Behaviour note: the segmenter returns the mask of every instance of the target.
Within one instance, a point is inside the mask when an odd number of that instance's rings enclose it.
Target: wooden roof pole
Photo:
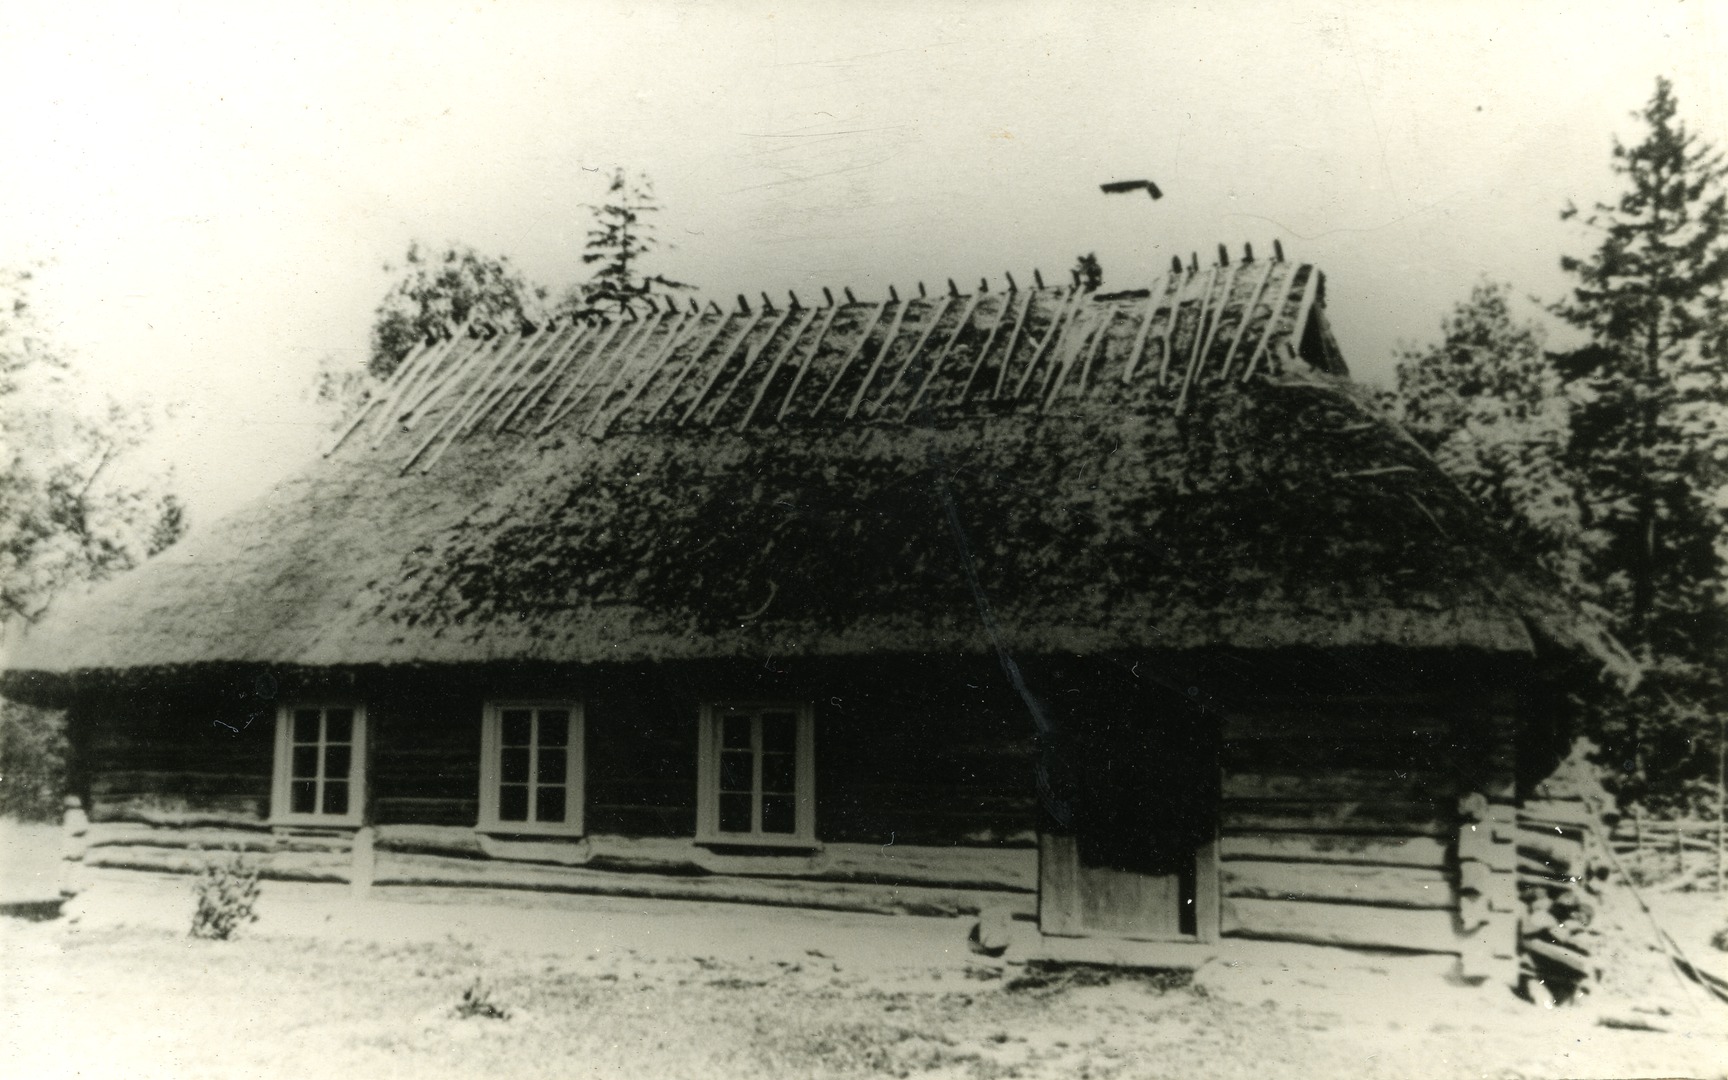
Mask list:
[[[991,394],[991,400],[1001,399],[1015,351],[1029,316],[1035,291],[1030,290],[1025,293],[999,365],[996,382]]]
[[[1206,274],[1206,282],[1201,291],[1201,297],[1194,328],[1189,357],[1185,368],[1176,403],[1176,412],[1179,416],[1184,411],[1186,398],[1197,368],[1203,356],[1202,346],[1206,333],[1207,318],[1217,277],[1216,267],[1211,267]]]
[[[986,357],[1015,303],[1015,296],[1013,292],[1002,293],[1003,300],[995,318],[971,366],[954,399],[955,403],[964,402],[968,396]]]
[[[696,396],[676,423],[679,427],[688,422],[723,373],[732,356],[758,324],[766,312],[759,309],[747,316],[742,329],[730,339],[718,354],[718,361],[700,387]],[[701,356],[693,357],[693,363],[700,362]]]
[[[455,437],[464,438],[480,424],[495,405],[514,388],[519,388],[519,380],[530,368],[534,360],[557,335],[552,330],[543,330],[531,341],[524,336],[522,345],[512,363],[500,371],[492,386],[486,390],[455,431]]]
[[[623,400],[609,413],[597,413],[590,421],[589,428],[596,438],[603,438],[615,420],[622,416],[642,395],[677,351],[699,333],[703,314],[699,306],[686,314],[684,319],[644,366],[644,374],[627,391]],[[726,319],[722,316],[718,325],[723,325]]]
[[[1087,391],[1091,369],[1098,355],[1102,352],[1119,313],[1119,309],[1112,306],[1102,328],[1094,336],[1091,347],[1084,351],[1084,358],[1081,362],[1079,377],[1079,394],[1083,397]]]
[[[467,337],[463,346],[437,380],[413,404],[401,407],[399,418],[400,428],[410,430],[423,417],[427,415],[454,389],[461,384],[470,371],[493,346],[492,340]],[[373,444],[375,448],[382,443],[387,431],[379,434]]]
[[[1302,338],[1305,334],[1310,316],[1318,299],[1319,290],[1323,284],[1323,275],[1319,267],[1315,266],[1310,269],[1310,276],[1289,335],[1286,339],[1290,344],[1292,354],[1298,356]]]
[[[1131,381],[1136,371],[1157,312],[1164,299],[1170,292],[1172,279],[1167,275],[1162,277],[1160,287],[1156,292],[1149,290],[1146,311],[1129,353],[1121,378],[1125,384]]]
[[[1160,386],[1165,383],[1169,368],[1172,351],[1174,332],[1177,327],[1182,307],[1197,279],[1195,273],[1189,272],[1183,275],[1170,308],[1170,315],[1163,328],[1160,338],[1160,360],[1157,376]]]
[[[404,382],[398,385],[375,418],[384,430],[372,433],[375,441],[390,430],[400,418],[402,403],[441,376],[447,369],[447,363],[464,343],[462,330],[451,336],[439,338],[436,344],[432,345]]]
[[[644,422],[652,422],[670,403],[691,373],[699,364],[703,356],[730,323],[733,317],[721,312],[711,331],[702,338],[692,354],[688,363],[676,373],[666,395],[649,412]],[[668,364],[671,359],[671,353],[665,358]]]
[[[884,303],[873,307],[871,319],[862,329],[858,338],[845,355],[831,380],[811,409],[809,415],[813,417],[818,414],[835,389],[855,358],[860,355],[867,343],[870,333],[880,321],[888,305]],[[897,330],[898,323],[896,319],[893,327]],[[850,297],[849,288],[846,293]]]
[[[508,353],[509,339],[500,337],[486,343],[488,348],[467,365],[472,371],[472,377],[468,379],[463,393],[456,403],[440,416],[430,432],[404,463],[401,471],[405,473],[416,464],[424,453],[437,441],[453,418],[464,410],[470,400],[494,369]],[[479,359],[480,355],[487,356],[486,363]]]
[[[1242,264],[1231,265],[1225,274],[1222,286],[1217,289],[1218,301],[1212,310],[1211,325],[1201,349],[1199,370],[1203,371],[1222,324],[1222,318],[1229,304]]]
[[[952,305],[953,295],[949,294],[942,297],[938,302],[924,329],[889,383],[878,398],[870,406],[871,415],[878,414],[892,394],[902,382],[905,374],[928,342],[937,327]]]
[[[1071,286],[1053,320],[1028,361],[1026,369],[1011,396],[1018,399],[1023,394],[1044,351],[1059,330],[1066,330],[1071,309],[1074,307],[1076,297],[1080,295],[1077,287]]]
[[[917,407],[939,372],[962,332],[969,326],[974,313],[982,298],[982,294],[975,293],[968,300],[954,329],[933,361],[925,377],[901,417],[901,422],[906,422]]]
[[[1291,271],[1280,293],[1278,301],[1269,315],[1257,346],[1246,364],[1241,382],[1246,382],[1253,374],[1262,355],[1266,352],[1275,331],[1282,321],[1282,313],[1289,301],[1288,292],[1303,266],[1293,264]],[[1306,301],[1308,293],[1315,286],[1315,276],[1311,269],[1304,291],[1304,299],[1297,304],[1300,309]]]
[[[410,370],[428,350],[428,345],[421,340],[410,353],[398,366],[383,388],[364,402],[349,425],[343,430],[329,447],[322,452],[321,457],[329,457],[367,420],[373,410],[395,394],[409,377]]]
[[[563,372],[595,337],[609,328],[609,324],[598,324],[584,320],[576,324],[574,333],[556,345],[534,387],[512,411],[510,419],[513,423],[518,418],[526,424],[536,408],[544,401]]]
[[[1241,315],[1230,345],[1223,360],[1220,371],[1220,380],[1228,378],[1233,359],[1271,278],[1279,263],[1267,261],[1249,301],[1241,309]]]
[[[562,369],[570,370],[570,376],[554,402],[545,408],[543,420],[534,428],[534,436],[542,435],[551,425],[564,403],[575,390],[584,376],[627,324],[621,320],[608,323],[603,332],[597,335],[587,355],[578,363],[575,352],[567,357]]]
[[[887,334],[872,363],[867,370],[844,415],[848,419],[852,418],[856,413],[870,384],[875,378],[884,360],[896,343],[905,316],[910,308],[912,301],[899,302],[894,287],[889,285],[890,292],[898,305],[894,319]]]
[[[644,355],[643,348],[652,337],[652,333],[635,348],[627,361],[619,365],[595,402],[595,407],[584,426],[584,430],[591,430],[606,412],[606,404],[622,384],[626,385],[639,368],[645,372],[656,358],[660,356],[664,348],[675,341],[692,316],[689,311],[680,311],[674,307],[657,320],[657,326],[666,326],[669,316],[676,316],[659,344],[646,354],[647,360],[643,360]]]
[[[813,343],[799,362],[797,371],[785,397],[775,417],[776,423],[782,422],[810,368],[825,342],[826,337],[838,315],[840,307],[831,303],[826,309],[821,326],[814,337]]]
[[[423,471],[429,471],[453,442],[460,437],[467,424],[496,383],[501,381],[504,372],[513,367],[517,356],[523,351],[525,343],[521,338],[513,336],[502,339],[491,364],[473,380],[458,403],[442,417],[429,437],[429,441],[442,435],[442,441],[423,467]]]
[[[750,403],[737,426],[737,430],[743,430],[747,425],[761,404],[780,367],[785,361],[785,357],[796,350],[802,336],[816,318],[819,309],[805,309],[787,344],[778,357],[771,360],[766,364],[764,374]]]
[[[614,364],[621,368],[628,365],[635,354],[652,335],[659,323],[657,318],[641,318],[635,327],[618,342],[610,360],[599,360],[584,369],[583,377],[592,376],[568,401],[563,407],[550,412],[542,427],[558,423],[576,411],[592,391],[601,385],[603,373]]]
[[[796,309],[789,308],[776,314],[766,334],[758,341],[747,347],[744,360],[737,373],[715,400],[713,410],[713,422],[717,422],[720,414],[752,368]]]
[[[454,344],[446,354],[446,363],[437,371],[429,375],[414,391],[418,396],[409,401],[410,395],[405,392],[402,402],[392,408],[384,429],[375,435],[372,445],[375,450],[386,435],[398,425],[405,429],[412,429],[426,410],[437,404],[460,379],[468,364],[486,348],[488,342],[484,339],[470,336],[465,323],[452,340]]]
[[[494,429],[495,433],[502,433],[517,416],[521,415],[556,371],[562,353],[592,329],[589,323],[574,320],[570,325],[559,329],[557,336],[548,346],[542,371],[529,381],[523,392],[499,420]]]
[[[565,335],[567,328],[559,327],[545,331],[531,351],[520,364],[508,384],[490,397],[474,422],[472,430],[476,430],[487,421],[493,412],[514,395],[516,403],[504,410],[503,417],[514,413],[515,405],[526,399],[531,390],[539,384],[540,375],[551,367],[553,352]],[[493,435],[503,432],[502,416],[494,426]],[[544,361],[540,374],[531,374],[535,363]]]
[[[1076,358],[1095,330],[1091,328],[1081,329],[1080,325],[1089,310],[1096,310],[1083,303],[1077,304],[1069,325],[1059,337],[1051,356],[1051,363],[1043,385],[1035,393],[1040,410],[1046,409],[1060,391]]]

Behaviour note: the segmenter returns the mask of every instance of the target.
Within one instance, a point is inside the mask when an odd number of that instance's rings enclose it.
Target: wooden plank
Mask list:
[[[1081,929],[1085,932],[1151,940],[1171,940],[1179,937],[1180,882],[1177,874],[1156,875],[1081,864],[1077,873],[1081,913]]]
[[[90,780],[91,794],[99,796],[124,795],[249,795],[269,792],[272,777],[266,772],[215,773],[201,771],[165,770],[161,771],[108,771],[93,775]]]
[[[1225,771],[1222,792],[1225,799],[1290,799],[1312,801],[1355,799],[1378,801],[1433,801],[1454,796],[1457,790],[1456,778],[1440,770],[1412,770],[1344,768],[1330,771]]]
[[[156,795],[127,795],[129,796],[92,797],[89,813],[91,822],[128,821],[173,825],[255,825],[264,823],[270,801],[268,795],[250,796],[235,795],[209,796],[192,799],[184,797]]]
[[[1045,833],[1040,838],[1038,910],[1039,929],[1045,934],[1071,935],[1083,933],[1078,876],[1078,853],[1076,837]]]
[[[1452,909],[1456,904],[1450,876],[1442,870],[1410,867],[1365,866],[1333,863],[1289,863],[1266,861],[1237,861],[1224,864],[1221,884],[1226,897],[1277,900],[1298,900],[1361,904],[1420,909]]]
[[[601,895],[654,899],[705,900],[887,914],[910,914],[947,917],[977,913],[986,907],[1005,907],[1012,913],[1030,913],[1034,902],[1030,894],[911,886],[893,886],[799,879],[744,878],[721,875],[693,877],[643,873],[621,873],[577,867],[385,853],[378,857],[374,886],[415,887],[471,886],[540,891],[550,893]]]
[[[1346,832],[1399,835],[1446,836],[1453,830],[1447,816],[1432,805],[1422,803],[1351,801],[1310,803],[1291,800],[1228,801],[1221,809],[1222,828],[1235,832]]]
[[[1393,837],[1357,834],[1315,833],[1224,835],[1220,841],[1221,856],[1226,860],[1256,859],[1440,868],[1447,866],[1448,846],[1443,840],[1426,837]]]
[[[1425,953],[1459,953],[1460,947],[1451,911],[1423,910],[1289,901],[1228,898],[1222,901],[1221,931],[1224,936]]]

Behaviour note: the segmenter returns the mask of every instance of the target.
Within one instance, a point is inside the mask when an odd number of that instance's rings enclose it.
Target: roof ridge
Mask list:
[[[1307,342],[1310,335],[1325,337],[1323,274],[1309,263],[1247,259],[1231,265],[1222,249],[1216,266],[1180,265],[1144,289],[1108,293],[1070,285],[1019,287],[962,292],[950,279],[945,293],[860,301],[846,288],[844,303],[753,307],[740,296],[738,310],[667,308],[617,319],[588,319],[497,333],[470,323],[443,340],[418,346],[327,453],[364,430],[375,450],[398,444],[402,471],[433,469],[454,444],[467,439],[573,430],[599,439],[616,430],[697,426],[741,430],[791,423],[929,423],[962,413],[1060,410],[1083,400],[1167,398],[1180,413],[1190,395],[1286,369],[1294,363],[1345,375],[1336,350]]]

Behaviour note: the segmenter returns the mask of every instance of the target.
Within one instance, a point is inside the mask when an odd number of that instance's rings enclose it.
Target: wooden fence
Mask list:
[[[1728,876],[1728,820],[1667,820],[1628,815],[1621,818],[1612,831],[1611,841],[1617,853],[1636,855],[1641,865],[1667,863],[1683,880],[1713,871],[1714,889],[1723,893],[1725,880]]]

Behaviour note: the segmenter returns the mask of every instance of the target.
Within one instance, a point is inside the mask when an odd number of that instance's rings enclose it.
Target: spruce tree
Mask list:
[[[609,177],[606,201],[589,207],[594,223],[588,231],[581,261],[596,268],[590,280],[571,289],[559,306],[560,313],[617,315],[640,309],[648,296],[692,288],[687,284],[658,274],[646,275],[641,272],[642,261],[660,246],[652,216],[661,210],[650,180],[643,174],[632,175],[619,167]]]
[[[1597,244],[1588,256],[1561,261],[1577,283],[1553,312],[1590,335],[1591,344],[1556,359],[1574,406],[1570,456],[1580,475],[1585,522],[1604,539],[1590,569],[1617,634],[1649,666],[1644,688],[1629,702],[1603,705],[1604,732],[1620,767],[1655,801],[1680,799],[1687,781],[1713,772],[1715,715],[1722,707],[1723,667],[1728,664],[1728,618],[1722,585],[1728,542],[1728,370],[1728,327],[1724,320],[1728,288],[1728,166],[1720,153],[1681,123],[1671,83],[1659,78],[1653,98],[1636,116],[1645,130],[1640,141],[1629,146],[1615,140],[1611,167],[1625,185],[1618,199],[1583,213],[1569,205],[1562,218],[1580,217]]]

